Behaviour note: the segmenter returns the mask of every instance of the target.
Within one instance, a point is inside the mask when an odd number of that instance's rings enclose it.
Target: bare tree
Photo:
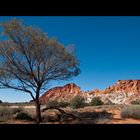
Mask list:
[[[75,56],[71,52],[67,51],[66,47],[57,40],[53,38],[49,38],[48,35],[38,28],[31,26],[25,26],[22,21],[14,19],[7,21],[0,24],[3,29],[3,34],[6,35],[6,38],[0,41],[0,88],[9,88],[25,92],[31,95],[32,99],[35,101],[36,107],[36,115],[37,123],[41,122],[41,115],[39,97],[42,92],[46,90],[46,86],[50,81],[55,80],[64,80],[76,76],[80,73],[79,64]]]

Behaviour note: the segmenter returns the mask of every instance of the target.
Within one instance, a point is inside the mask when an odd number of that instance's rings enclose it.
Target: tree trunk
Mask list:
[[[41,113],[40,106],[39,99],[36,99],[35,104],[36,102],[36,119],[38,125],[41,121]]]

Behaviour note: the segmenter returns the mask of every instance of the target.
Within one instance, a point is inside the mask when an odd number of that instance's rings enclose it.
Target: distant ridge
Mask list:
[[[82,95],[83,92],[81,91],[80,86],[79,88],[76,84],[72,83],[69,83],[71,84],[64,85],[63,87],[59,86],[60,87],[55,87],[49,90],[43,94],[40,98],[40,103],[43,104],[47,102],[49,100],[56,100],[60,101],[63,100],[67,101],[71,100],[74,96],[78,95]]]
[[[41,104],[45,104],[47,101],[52,100],[65,101],[69,101],[77,95],[83,96],[87,102],[90,102],[93,97],[97,96],[101,97],[101,98],[105,103],[109,101],[116,104],[129,104],[131,101],[136,100],[140,100],[140,80],[118,80],[115,85],[110,86],[104,90],[95,89],[95,90],[87,92],[82,91],[80,87],[73,83],[68,84],[61,87],[56,87],[49,90],[43,94],[40,98],[40,102]]]

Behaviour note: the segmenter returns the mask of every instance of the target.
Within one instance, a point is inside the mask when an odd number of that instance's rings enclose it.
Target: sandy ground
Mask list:
[[[90,116],[87,118],[82,119],[82,121],[73,120],[69,122],[62,121],[56,122],[55,121],[51,122],[43,122],[46,124],[77,124],[75,123],[84,124],[89,124],[89,123],[93,124],[97,123],[95,124],[140,124],[140,120],[132,119],[126,118],[128,119],[122,119],[120,115],[120,113],[121,109],[125,106],[119,105],[109,105],[107,106],[103,105],[105,106],[100,106],[88,107],[77,109],[65,108],[64,110],[67,112],[72,113],[81,117],[84,115],[85,116]],[[9,120],[5,122],[0,122],[0,124],[35,124],[35,122],[31,121],[27,121],[13,120]],[[42,116],[54,116],[59,113],[57,110],[49,110],[42,113]],[[35,116],[35,109],[33,108],[25,108],[25,109],[31,116]],[[100,112],[104,112],[103,111],[107,112],[112,117],[105,117],[102,115],[100,115]],[[91,116],[95,114],[95,113],[99,113],[100,117],[95,121],[95,119],[91,117]]]

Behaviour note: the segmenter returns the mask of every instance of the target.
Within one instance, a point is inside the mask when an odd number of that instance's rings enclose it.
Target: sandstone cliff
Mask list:
[[[111,86],[110,86],[104,90],[98,90],[98,92],[96,92],[96,90],[90,92],[90,93],[93,97],[96,96],[100,96],[103,101],[106,102],[110,101],[111,102],[115,104],[128,104],[135,100],[140,100],[140,80],[118,80],[117,83]]]
[[[103,102],[106,103],[123,104],[128,104],[135,100],[140,100],[140,80],[118,80],[117,83],[111,86],[110,86],[104,90],[95,89],[95,90],[89,92],[85,92],[80,89],[80,87],[79,87],[75,84],[74,83],[68,84],[62,87],[56,87],[51,89],[45,93],[40,98],[40,102],[41,104],[45,104],[48,100],[67,101],[69,101],[77,95],[83,96],[84,97],[86,102],[88,103],[89,102],[95,97],[100,97]]]
[[[82,97],[83,93],[80,88],[80,86],[79,88],[76,84],[72,83],[69,83],[71,84],[68,84],[62,87],[56,87],[49,90],[40,97],[40,102],[41,104],[45,104],[48,100],[52,100],[63,101],[61,100],[65,101],[69,101],[74,97],[77,95],[81,95]]]

